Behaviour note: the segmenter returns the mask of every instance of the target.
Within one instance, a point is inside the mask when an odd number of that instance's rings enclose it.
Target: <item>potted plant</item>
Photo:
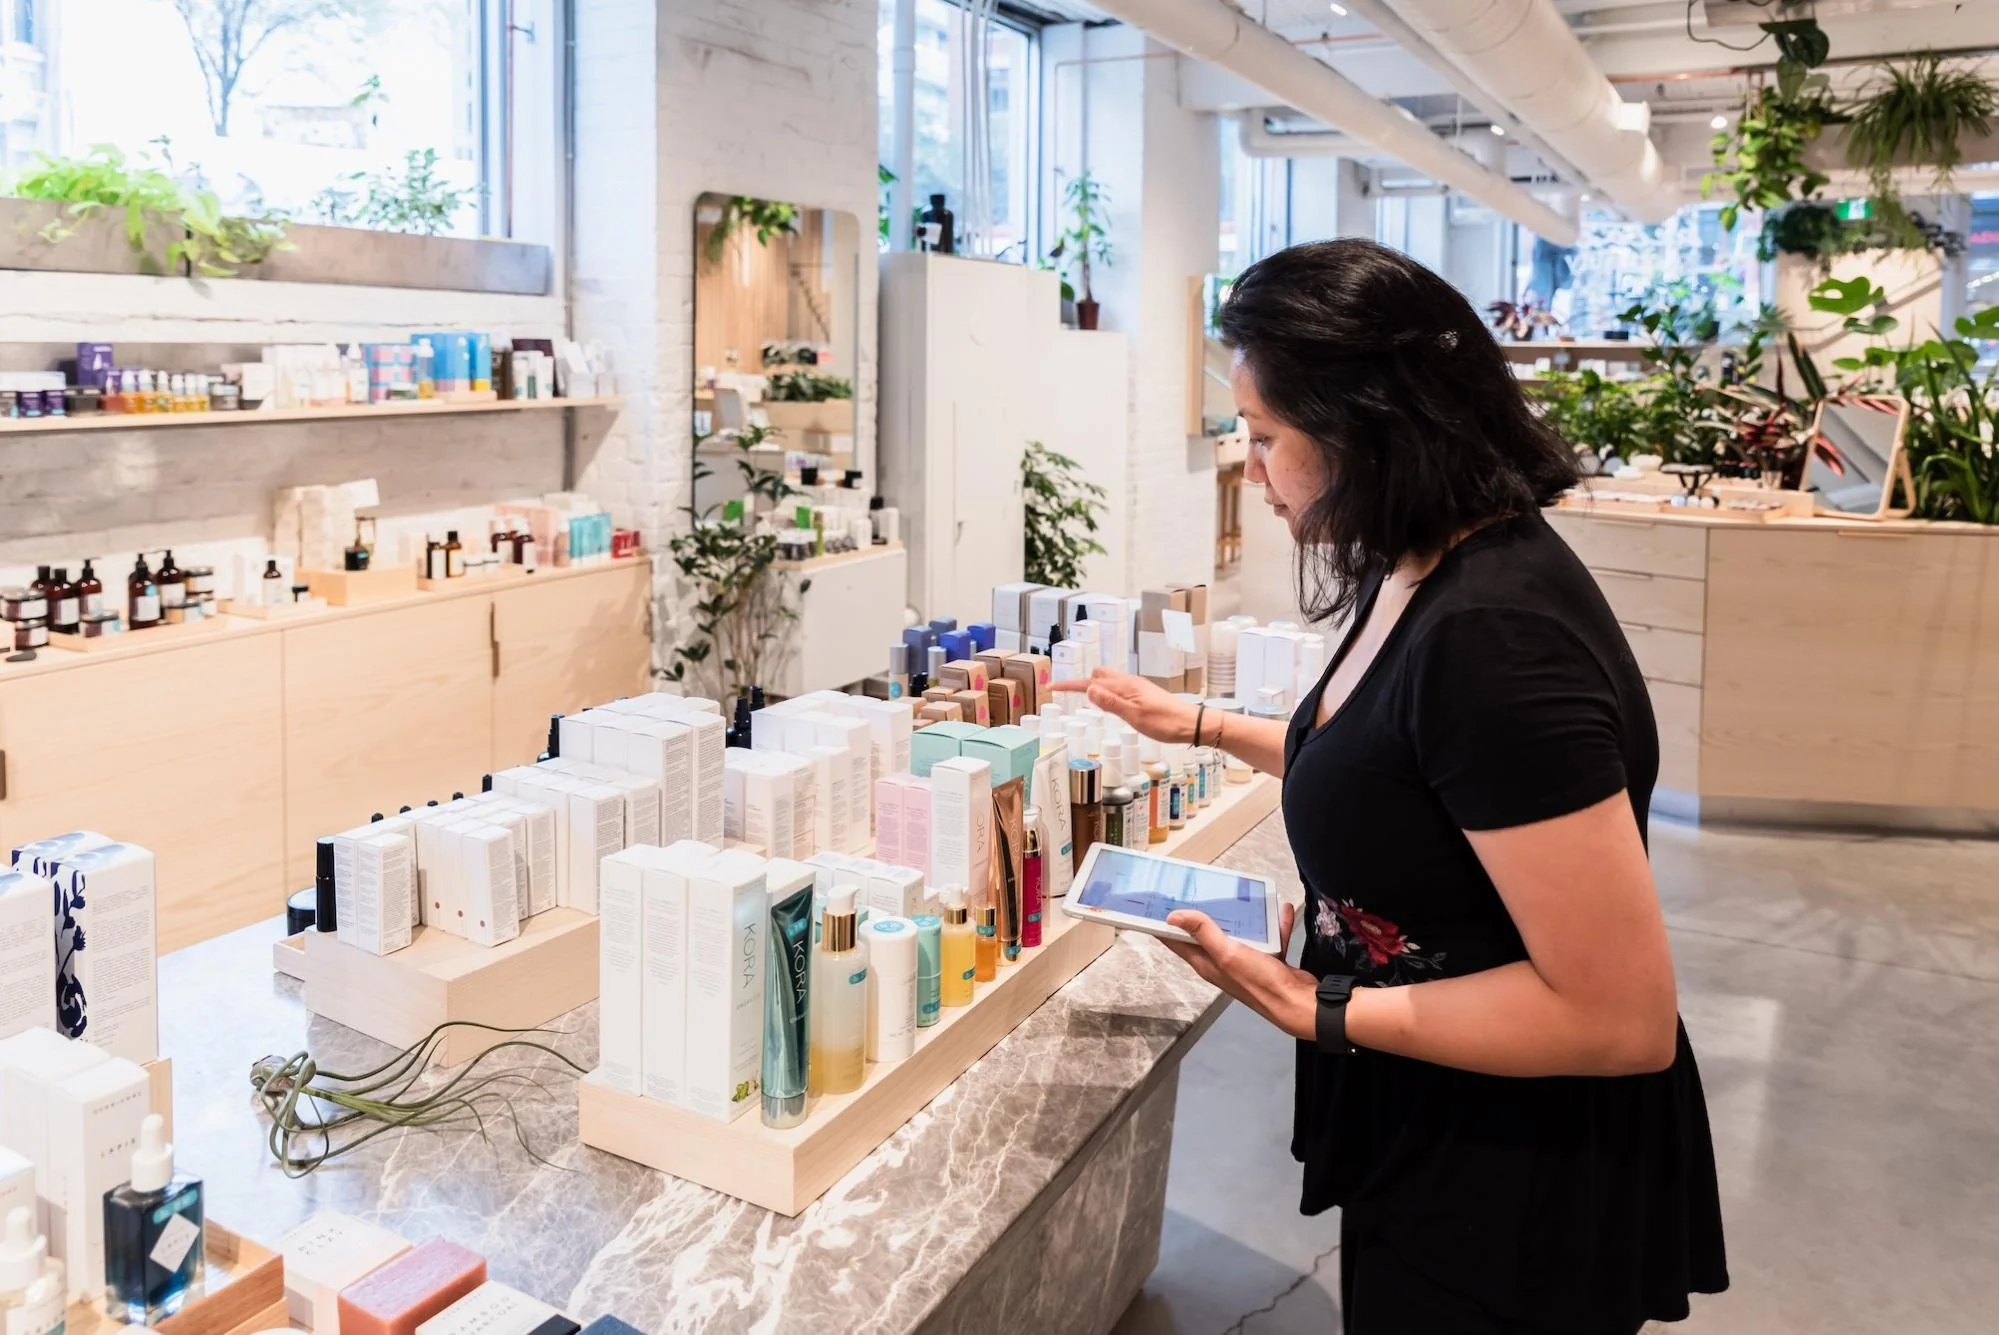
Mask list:
[[[1022,477],[1025,502],[1025,579],[1058,588],[1081,588],[1084,581],[1083,563],[1091,556],[1107,552],[1094,536],[1106,494],[1102,487],[1079,477],[1080,466],[1076,461],[1046,448],[1040,441],[1029,441],[1022,460]]]
[[[1094,299],[1091,281],[1092,263],[1110,266],[1113,257],[1108,240],[1109,192],[1086,170],[1068,182],[1064,188],[1064,201],[1072,216],[1071,225],[1062,232],[1050,258],[1059,262],[1066,259],[1073,274],[1072,284],[1065,281],[1065,301],[1073,297],[1078,329],[1097,330],[1100,304]]]
[[[1883,62],[1878,77],[1851,109],[1845,144],[1849,165],[1866,172],[1878,199],[1893,199],[1892,171],[1903,162],[1930,165],[1938,194],[1951,191],[1953,169],[1962,161],[1962,138],[1989,135],[1994,116],[1999,114],[1999,87],[1969,66],[1950,66],[1936,52],[1922,52],[1900,65]]]
[[[758,522],[758,506],[769,512],[800,492],[789,484],[782,467],[770,468],[757,455],[770,452],[771,428],[746,426],[726,433],[746,495],[740,499],[698,510],[691,504],[683,508],[691,527],[668,541],[669,558],[693,590],[693,635],[674,647],[672,664],[661,675],[675,682],[695,681],[725,698],[741,688],[767,683],[789,649],[785,632],[799,617],[782,572],[775,568],[780,555],[776,531]],[[703,460],[697,440],[693,474],[696,484],[715,473]],[[808,578],[797,585],[798,597],[810,590]]]

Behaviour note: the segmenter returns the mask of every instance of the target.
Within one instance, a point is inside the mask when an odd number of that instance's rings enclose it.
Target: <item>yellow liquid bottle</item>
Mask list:
[[[808,1092],[815,1095],[844,1093],[859,1088],[864,1076],[866,957],[858,943],[853,888],[835,889],[823,916],[820,947],[812,955],[811,1005],[808,1012]]]
[[[996,910],[992,905],[980,909],[979,921],[976,933],[974,973],[976,981],[988,982],[995,980],[999,956],[999,942],[997,934]]]
[[[975,972],[976,936],[960,894],[948,892],[942,916],[940,999],[944,1007],[966,1006],[972,1003]]]

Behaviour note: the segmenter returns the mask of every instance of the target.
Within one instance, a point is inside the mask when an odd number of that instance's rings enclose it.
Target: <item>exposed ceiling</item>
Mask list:
[[[1768,77],[1776,59],[1775,47],[1751,25],[1771,16],[1765,0],[1551,0],[1589,57],[1626,103],[1650,103],[1652,136],[1669,176],[1693,199],[1701,172],[1708,168],[1713,117],[1732,115],[1751,82]],[[1437,71],[1355,12],[1341,15],[1328,0],[1232,0],[1243,13],[1297,44],[1377,97],[1396,101],[1444,135],[1490,119]],[[1834,86],[1850,91],[1871,79],[1878,58],[1926,49],[1960,54],[1999,78],[1999,0],[1821,0],[1819,19],[1831,42]],[[1268,106],[1274,99],[1244,80],[1187,57],[1182,84],[1182,102],[1208,110],[1235,111]],[[1506,159],[1507,170],[1518,179],[1549,176],[1549,164],[1516,145]],[[1392,14],[1417,20],[1415,0],[1385,0]],[[1555,173],[1583,190],[1591,187],[1563,162]],[[1072,8],[1088,8],[1075,0],[1036,0]],[[1516,110],[1487,99],[1484,104],[1502,114]],[[1327,128],[1300,118],[1294,129]]]

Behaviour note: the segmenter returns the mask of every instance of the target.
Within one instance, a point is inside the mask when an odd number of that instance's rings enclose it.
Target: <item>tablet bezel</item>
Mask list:
[[[1071,891],[1061,899],[1064,914],[1079,921],[1102,923],[1192,944],[1194,939],[1183,930],[1160,921],[1124,912],[1082,904],[1080,890],[1087,884],[1100,851],[1108,848],[1114,853],[1260,882],[1266,889],[1266,938],[1259,942],[1230,934],[1230,939],[1252,949],[1271,955],[1281,955],[1281,904],[1274,879],[1256,873],[1098,842],[1090,847],[1073,878]]]

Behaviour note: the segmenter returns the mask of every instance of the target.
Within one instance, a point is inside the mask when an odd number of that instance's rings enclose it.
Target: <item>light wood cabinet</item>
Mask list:
[[[315,839],[362,823],[369,814],[477,788],[482,773],[538,754],[548,715],[646,689],[650,651],[645,615],[650,563],[642,560],[436,593],[272,623],[225,618],[208,637],[149,640],[141,633],[90,655],[52,649],[32,663],[0,665],[0,848],[81,827],[147,846],[159,856],[159,947],[174,950],[279,912],[287,892],[311,884]]]
[[[496,593],[493,599],[496,651],[491,702],[494,769],[532,762],[546,747],[548,718],[649,689],[651,662],[648,609],[651,595],[649,572],[642,567],[616,572],[625,577],[556,584],[531,581]]]
[[[159,947],[168,951],[228,931],[275,912],[280,906],[284,782],[280,638],[268,635],[194,644],[174,651],[116,659],[78,671],[0,680],[0,747],[5,753],[6,787],[0,806],[0,838],[9,846],[81,826],[142,845],[157,855]]]

